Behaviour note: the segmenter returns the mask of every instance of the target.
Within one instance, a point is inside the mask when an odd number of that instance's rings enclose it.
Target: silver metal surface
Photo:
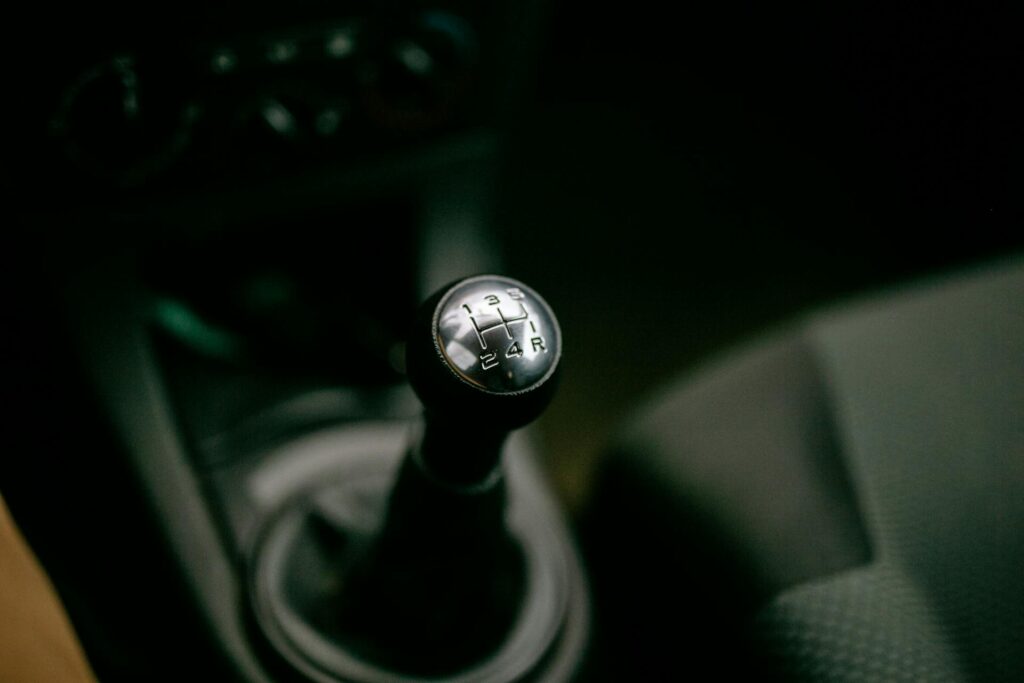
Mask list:
[[[538,294],[522,283],[510,278],[489,275],[466,279],[453,287],[442,299],[435,310],[432,329],[435,344],[446,364],[460,379],[485,391],[500,394],[513,394],[530,390],[548,379],[557,365],[561,350],[561,334],[556,320],[550,308]]]

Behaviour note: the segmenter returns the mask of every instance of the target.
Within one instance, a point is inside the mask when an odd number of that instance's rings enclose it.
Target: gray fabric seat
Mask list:
[[[1024,681],[1024,261],[1018,259],[805,319],[801,324],[676,385],[643,411],[616,448],[611,470],[628,471],[645,498],[668,500],[679,517],[657,523],[689,525],[694,517],[711,528],[756,586],[754,636],[768,662],[787,680],[892,681]]]

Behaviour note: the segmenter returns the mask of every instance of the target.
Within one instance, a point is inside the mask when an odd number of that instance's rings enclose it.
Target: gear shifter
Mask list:
[[[560,330],[546,302],[520,282],[499,276],[480,276],[449,284],[423,305],[407,347],[407,367],[412,385],[425,407],[425,425],[420,440],[411,448],[391,494],[386,521],[344,598],[342,624],[370,648],[366,654],[395,668],[404,667],[421,674],[438,674],[469,663],[498,647],[510,628],[523,596],[523,559],[504,522],[506,490],[500,467],[501,450],[510,430],[523,425],[541,413],[552,395],[559,358]],[[428,631],[420,625],[425,615],[445,615]]]
[[[426,469],[453,485],[476,484],[488,478],[498,466],[501,449],[509,431],[531,422],[547,407],[556,387],[561,348],[561,333],[552,311],[540,296],[520,282],[500,276],[479,276],[462,280],[442,289],[423,305],[407,348],[407,366],[410,382],[426,408],[426,426],[419,452]]]
[[[586,600],[575,552],[541,480],[520,452],[502,461],[503,450],[524,450],[508,433],[536,419],[551,399],[557,382],[562,336],[552,310],[534,290],[511,278],[489,275],[463,279],[442,289],[422,306],[406,348],[409,380],[424,407],[423,427],[399,464],[387,454],[367,452],[341,458],[330,482],[319,483],[268,527],[256,557],[254,595],[256,617],[275,649],[316,681],[414,680],[511,681],[538,674],[572,667],[586,629]],[[393,481],[387,492],[389,462]]]

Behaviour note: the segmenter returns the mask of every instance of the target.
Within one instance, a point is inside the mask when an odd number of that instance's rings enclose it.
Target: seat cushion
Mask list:
[[[632,544],[634,584],[642,580],[646,567],[676,563],[657,576],[715,581],[716,572],[694,573],[692,565],[721,550],[714,562],[730,564],[734,591],[748,595],[755,645],[785,680],[1024,680],[1024,259],[1018,258],[807,318],[675,384],[640,412],[614,448],[593,506],[617,511],[603,514],[604,528],[645,529],[645,545]],[[667,554],[665,538],[715,539],[689,553]],[[665,595],[688,595],[675,585]],[[724,583],[704,590],[731,591]]]

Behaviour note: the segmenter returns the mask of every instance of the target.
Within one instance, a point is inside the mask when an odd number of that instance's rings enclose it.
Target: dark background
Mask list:
[[[1022,69],[1019,10],[1010,3],[847,2],[803,4],[642,2],[597,9],[588,3],[560,3],[546,40],[535,92],[512,131],[515,141],[504,171],[498,219],[508,247],[510,271],[543,284],[570,333],[567,388],[544,423],[554,453],[587,459],[643,394],[704,359],[810,309],[1020,249]],[[563,486],[579,491],[578,471],[568,471]]]
[[[180,429],[193,450],[275,402],[316,387],[353,387],[364,401],[360,417],[373,416],[379,394],[402,384],[400,345],[405,323],[431,282],[420,273],[430,252],[451,276],[494,268],[525,281],[544,295],[560,317],[566,342],[563,387],[539,427],[545,462],[570,511],[583,507],[607,442],[651,392],[737,345],[806,312],[1021,252],[1023,69],[1020,8],[1011,2],[833,2],[810,5],[743,2],[594,4],[577,0],[489,3],[451,2],[123,3],[29,6],[5,31],[0,149],[6,292],[13,303],[8,325],[12,442],[0,472],[0,489],[56,582],[89,649],[127,679],[147,658],[146,634],[133,629],[140,608],[123,586],[167,586],[146,615],[167,613],[167,633],[190,633],[188,615],[175,614],[179,585],[146,516],[126,511],[148,510],[108,411],[130,394],[104,395],[82,362],[81,331],[100,330],[126,297],[140,299]],[[424,85],[389,62],[390,37],[410,28],[411,16],[439,7],[468,21],[475,37],[472,57]],[[269,67],[261,55],[269,39],[306,37],[373,16],[374,37],[356,62]],[[85,77],[127,55],[134,60],[146,119],[124,123],[115,78],[84,100],[74,94]],[[313,112],[334,106],[344,121],[336,135],[274,132],[259,115],[271,97],[308,125]],[[256,67],[225,80],[209,75],[210,56],[226,44]],[[179,148],[173,131],[192,101],[203,106],[188,142]],[[472,235],[423,228],[436,216],[467,216]],[[206,327],[172,325],[184,308]],[[115,281],[108,289],[83,287],[99,274]]]

